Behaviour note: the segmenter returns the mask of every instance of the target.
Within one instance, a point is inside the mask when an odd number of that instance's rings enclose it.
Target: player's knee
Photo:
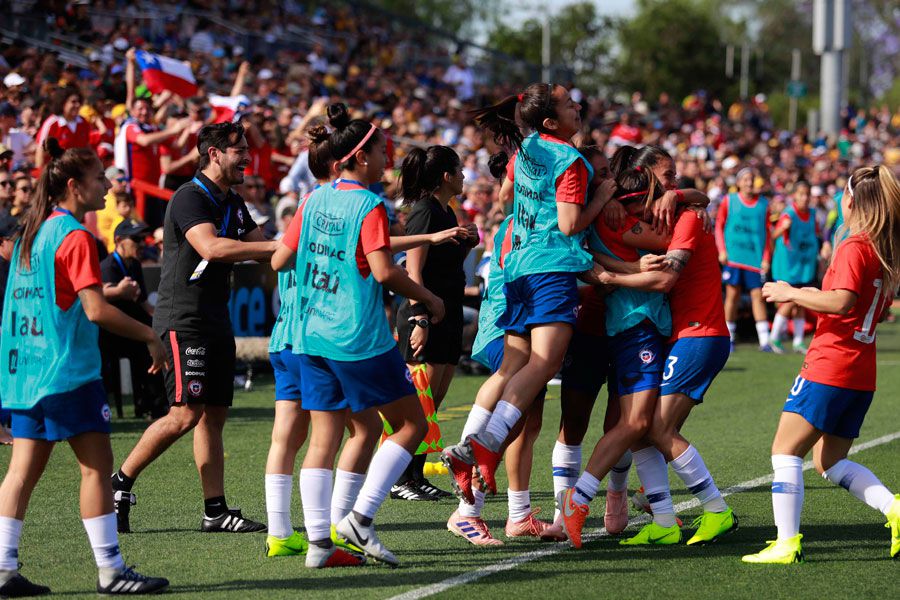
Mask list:
[[[646,436],[651,425],[650,418],[644,415],[631,415],[622,419],[617,427],[620,427],[625,435],[630,439],[636,440]]]
[[[166,417],[174,427],[179,435],[183,435],[196,427],[203,415],[202,410],[198,410],[189,406],[186,406],[171,410]]]

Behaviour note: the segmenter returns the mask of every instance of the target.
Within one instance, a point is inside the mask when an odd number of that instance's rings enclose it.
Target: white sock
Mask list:
[[[388,438],[381,446],[372,459],[368,474],[353,507],[353,511],[369,518],[373,518],[378,509],[384,501],[391,487],[397,480],[411,460],[413,455]]]
[[[804,485],[802,471],[803,461],[801,457],[789,455],[773,455],[771,460],[774,474],[772,486],[772,497],[774,518],[778,533],[777,538],[781,540],[792,538],[799,533],[800,518],[804,495]]]
[[[801,345],[804,340],[804,332],[806,321],[805,317],[793,318],[794,335],[793,333],[793,346]]]
[[[7,517],[0,517],[0,570],[10,571],[14,572],[18,570],[18,554],[19,542],[23,525],[23,521],[18,519]]]
[[[488,439],[484,440],[490,445],[488,449],[495,451],[499,450],[511,430],[516,424],[521,417],[521,411],[513,405],[501,399],[497,405],[485,429],[485,433],[489,434]]]
[[[719,513],[727,510],[727,505],[722,497],[701,456],[694,446],[691,446],[669,464],[692,494],[701,502],[704,511]]]
[[[857,498],[873,508],[886,515],[894,500],[894,496],[869,469],[859,464],[843,458],[824,473],[823,477],[829,481],[844,488]]]
[[[759,342],[760,347],[768,346],[769,340],[769,326],[768,321],[762,320],[764,321],[757,321],[756,326]]]
[[[644,488],[644,492],[652,508],[654,522],[663,527],[671,527],[676,524],[674,509],[668,482],[668,470],[665,459],[661,453],[654,446],[633,452],[633,461],[639,478]]]
[[[313,468],[304,468],[300,470],[299,483],[304,519],[304,524],[309,542],[330,539],[330,503],[332,495],[332,473],[331,469]]]
[[[337,469],[335,477],[334,488],[332,493],[331,508],[331,523],[337,525],[346,515],[350,513],[362,487],[366,478],[365,473],[356,473]]]
[[[632,452],[627,449],[618,462],[612,468],[609,474],[607,486],[607,491],[623,492],[627,490],[628,476],[632,462]]]
[[[726,321],[727,328],[729,332],[731,342],[735,342],[736,339],[737,323],[732,321]]]
[[[568,445],[556,440],[551,457],[553,478],[554,498],[558,497],[560,493],[574,486],[580,473],[582,457],[581,450],[581,445]],[[554,519],[558,518],[560,510],[558,505],[555,511]]]
[[[771,338],[775,341],[781,341],[784,337],[788,328],[788,318],[780,313],[776,313],[773,319]]]
[[[472,491],[474,499],[474,504],[469,504],[463,501],[460,501],[458,511],[460,516],[473,518],[476,517],[481,517],[485,501],[485,492],[474,487]]]
[[[265,474],[265,483],[266,507],[268,518],[268,534],[279,539],[285,539],[291,536],[293,532],[291,517],[292,475],[286,474]]]
[[[99,569],[113,569],[120,571],[126,567],[120,551],[118,540],[116,513],[111,513],[97,517],[82,520],[89,539],[95,557],[95,561]]]
[[[510,489],[507,493],[508,495],[508,502],[509,520],[516,522],[526,518],[531,513],[530,496],[530,492],[528,489],[521,491],[514,491]]]
[[[580,476],[574,487],[575,491],[573,495],[573,499],[580,504],[589,504],[592,499],[597,495],[600,487],[600,480],[595,477],[590,473],[585,471]]]
[[[473,405],[469,413],[465,424],[462,431],[460,442],[465,442],[468,437],[475,434],[484,431],[491,417],[492,412],[478,405]]]

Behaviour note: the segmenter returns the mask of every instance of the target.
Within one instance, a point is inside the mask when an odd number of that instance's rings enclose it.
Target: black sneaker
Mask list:
[[[150,594],[160,592],[166,589],[169,585],[169,581],[165,578],[149,577],[143,575],[133,570],[133,567],[126,567],[108,586],[102,586],[98,580],[97,587],[98,594],[116,595],[123,594]]]
[[[410,480],[401,484],[392,486],[390,494],[392,499],[412,501],[437,501],[438,498],[426,492],[418,487],[415,481]]]
[[[416,486],[422,491],[438,500],[445,498],[454,497],[454,494],[443,490],[431,484],[425,477],[415,482]]]
[[[233,508],[219,516],[214,518],[204,516],[201,525],[201,532],[222,532],[245,533],[267,531],[267,525],[247,519],[242,516],[241,510],[237,508]]]
[[[46,586],[34,584],[17,572],[13,577],[0,587],[0,597],[5,598],[21,597],[45,595],[50,593],[50,588]]]
[[[118,533],[131,533],[129,516],[131,506],[136,505],[136,497],[134,493],[119,490],[114,492],[114,504],[117,521],[117,529]]]

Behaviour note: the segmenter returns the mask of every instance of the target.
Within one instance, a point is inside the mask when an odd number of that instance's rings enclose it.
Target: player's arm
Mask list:
[[[605,284],[658,292],[668,293],[677,281],[682,271],[693,254],[689,250],[676,249],[668,252],[661,262],[663,269],[657,270],[627,273],[618,273],[607,270],[599,274],[600,281]],[[628,263],[632,265],[641,263]]]
[[[773,230],[771,235],[772,239],[777,239],[783,235],[789,232],[791,225],[791,220],[789,216],[785,215],[781,217]]]
[[[385,247],[365,254],[374,279],[385,287],[399,295],[423,303],[432,317],[432,322],[437,323],[443,318],[445,311],[443,301],[424,287],[413,281],[405,271],[393,262],[389,249]]]
[[[224,237],[219,237],[212,223],[206,222],[194,225],[186,232],[185,237],[191,245],[204,260],[215,262],[226,262],[235,263],[250,260],[269,260],[280,244],[275,241],[263,241],[262,233],[257,229],[248,233],[246,237],[247,241],[234,240]]]
[[[837,289],[824,291],[813,288],[795,288],[784,281],[764,283],[762,294],[765,300],[769,302],[793,302],[804,308],[822,313],[845,315],[854,307],[858,297],[855,292],[844,289]]]
[[[603,181],[597,188],[593,200],[585,205],[566,200],[557,202],[558,220],[559,228],[565,235],[570,236],[582,231],[591,225],[597,218],[612,196],[616,188],[615,180],[609,179]],[[560,177],[568,177],[565,173]],[[576,163],[583,169],[580,162]],[[586,182],[586,170],[584,174]]]
[[[622,235],[622,239],[624,243],[634,248],[653,251],[665,251],[671,240],[671,233],[661,233],[657,231],[649,224],[638,220],[631,228]]]
[[[454,227],[442,231],[431,234],[426,234],[391,236],[390,239],[391,250],[395,253],[406,251],[426,245],[440,245],[446,243],[450,243],[454,245],[459,245],[461,239],[466,239],[468,232],[466,228],[462,227]]]

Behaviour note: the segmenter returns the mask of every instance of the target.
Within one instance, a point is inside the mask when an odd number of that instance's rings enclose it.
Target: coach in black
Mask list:
[[[198,134],[199,170],[192,181],[180,186],[169,203],[164,221],[164,250],[159,294],[152,324],[167,347],[171,369],[166,374],[166,388],[171,409],[167,415],[151,424],[113,478],[119,532],[129,532],[129,513],[136,497],[131,491],[135,478],[182,435],[194,429],[194,457],[200,476],[205,502],[205,513],[201,523],[201,532],[252,532],[265,530],[265,525],[244,518],[238,510],[227,508],[224,492],[224,455],[222,432],[233,397],[233,379],[235,364],[235,345],[228,307],[232,263],[250,260],[269,260],[278,243],[266,240],[249,215],[247,207],[232,187],[241,184],[251,157],[241,124],[221,123],[204,127]]]

